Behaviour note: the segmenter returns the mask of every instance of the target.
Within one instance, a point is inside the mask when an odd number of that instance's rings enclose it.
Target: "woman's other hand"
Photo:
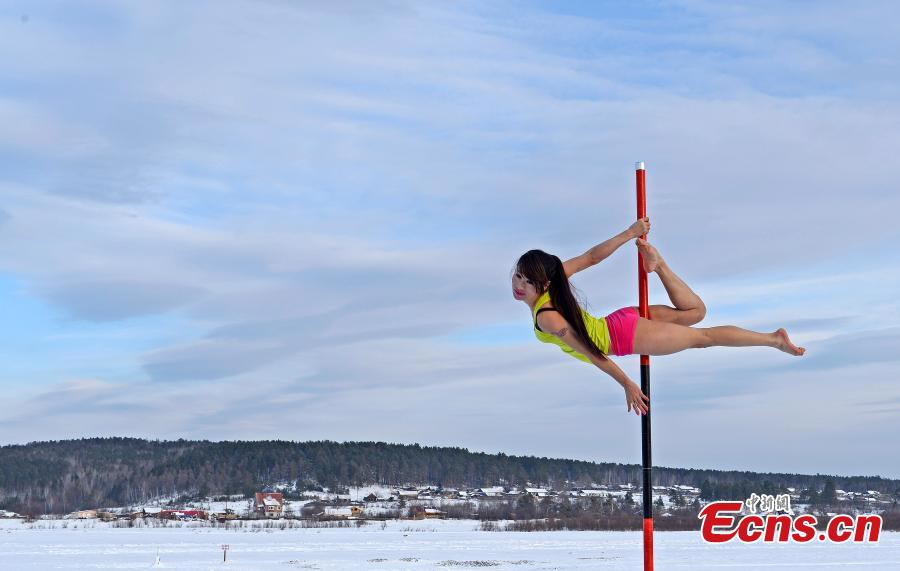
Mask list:
[[[648,405],[649,401],[649,397],[643,393],[638,385],[632,381],[630,381],[624,385],[624,388],[626,397],[627,411],[630,412],[633,407],[635,414],[639,415],[647,413],[649,409]]]

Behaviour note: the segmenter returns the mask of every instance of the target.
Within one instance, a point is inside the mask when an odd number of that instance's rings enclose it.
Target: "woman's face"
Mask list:
[[[514,271],[512,278],[512,285],[513,295],[515,299],[522,301],[531,306],[543,292],[543,290],[539,290],[533,282],[527,279],[517,271]]]

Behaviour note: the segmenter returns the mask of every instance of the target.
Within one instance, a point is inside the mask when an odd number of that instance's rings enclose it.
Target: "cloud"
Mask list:
[[[773,330],[782,327],[791,332],[795,332],[816,331],[824,329],[840,329],[852,324],[858,323],[860,317],[854,316],[838,316],[834,317],[819,317],[788,320],[777,324],[772,324],[768,327],[764,326],[758,328],[765,330]]]
[[[896,352],[900,344],[900,326],[881,330],[865,331],[855,333],[835,336],[819,344],[816,353],[796,365],[805,369],[818,370],[851,367],[867,363],[892,362],[900,361],[900,353]]]
[[[365,330],[341,329],[340,322],[335,321],[317,326],[315,317],[301,320],[236,325],[228,326],[229,335],[225,335],[221,329],[201,341],[158,350],[144,356],[144,369],[152,379],[159,381],[209,380],[233,376],[258,369],[265,365],[297,353],[307,353],[326,347],[340,347],[362,343],[382,342],[401,343],[405,340],[433,336],[443,332],[447,326],[431,324],[404,326],[382,326]],[[344,348],[348,352],[357,352],[350,348]]]
[[[253,369],[285,353],[286,349],[280,344],[274,346],[268,343],[245,341],[241,343],[200,341],[179,347],[159,350],[146,357],[144,368],[154,380],[206,380],[236,375]]]
[[[128,387],[98,379],[79,379],[64,382],[39,392],[23,402],[18,402],[0,422],[0,426],[14,432],[18,430],[31,419],[39,419],[47,425],[45,434],[29,438],[25,432],[20,433],[28,440],[38,439],[49,434],[63,434],[73,428],[71,423],[87,417],[103,415],[107,417],[125,417],[135,414],[145,414],[154,410],[149,404],[131,401],[127,397]]]
[[[66,308],[73,318],[94,321],[113,321],[142,315],[162,313],[185,305],[203,295],[204,291],[200,288],[177,284],[157,283],[136,280],[120,279],[118,280],[84,281],[50,284],[40,294],[52,302]]]

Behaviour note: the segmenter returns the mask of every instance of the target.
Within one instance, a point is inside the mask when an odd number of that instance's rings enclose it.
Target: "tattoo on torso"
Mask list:
[[[568,327],[563,327],[557,331],[553,332],[551,332],[552,334],[558,337],[563,337],[567,334],[568,330]]]

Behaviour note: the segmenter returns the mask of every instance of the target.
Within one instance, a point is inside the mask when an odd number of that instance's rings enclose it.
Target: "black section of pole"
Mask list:
[[[646,414],[642,415],[642,452],[643,494],[643,518],[652,518],[652,477],[651,470],[652,466],[651,451],[651,424],[650,419],[651,407],[648,402],[648,410]],[[649,381],[650,371],[649,364],[642,364],[640,367],[641,381],[641,391],[651,399]]]

